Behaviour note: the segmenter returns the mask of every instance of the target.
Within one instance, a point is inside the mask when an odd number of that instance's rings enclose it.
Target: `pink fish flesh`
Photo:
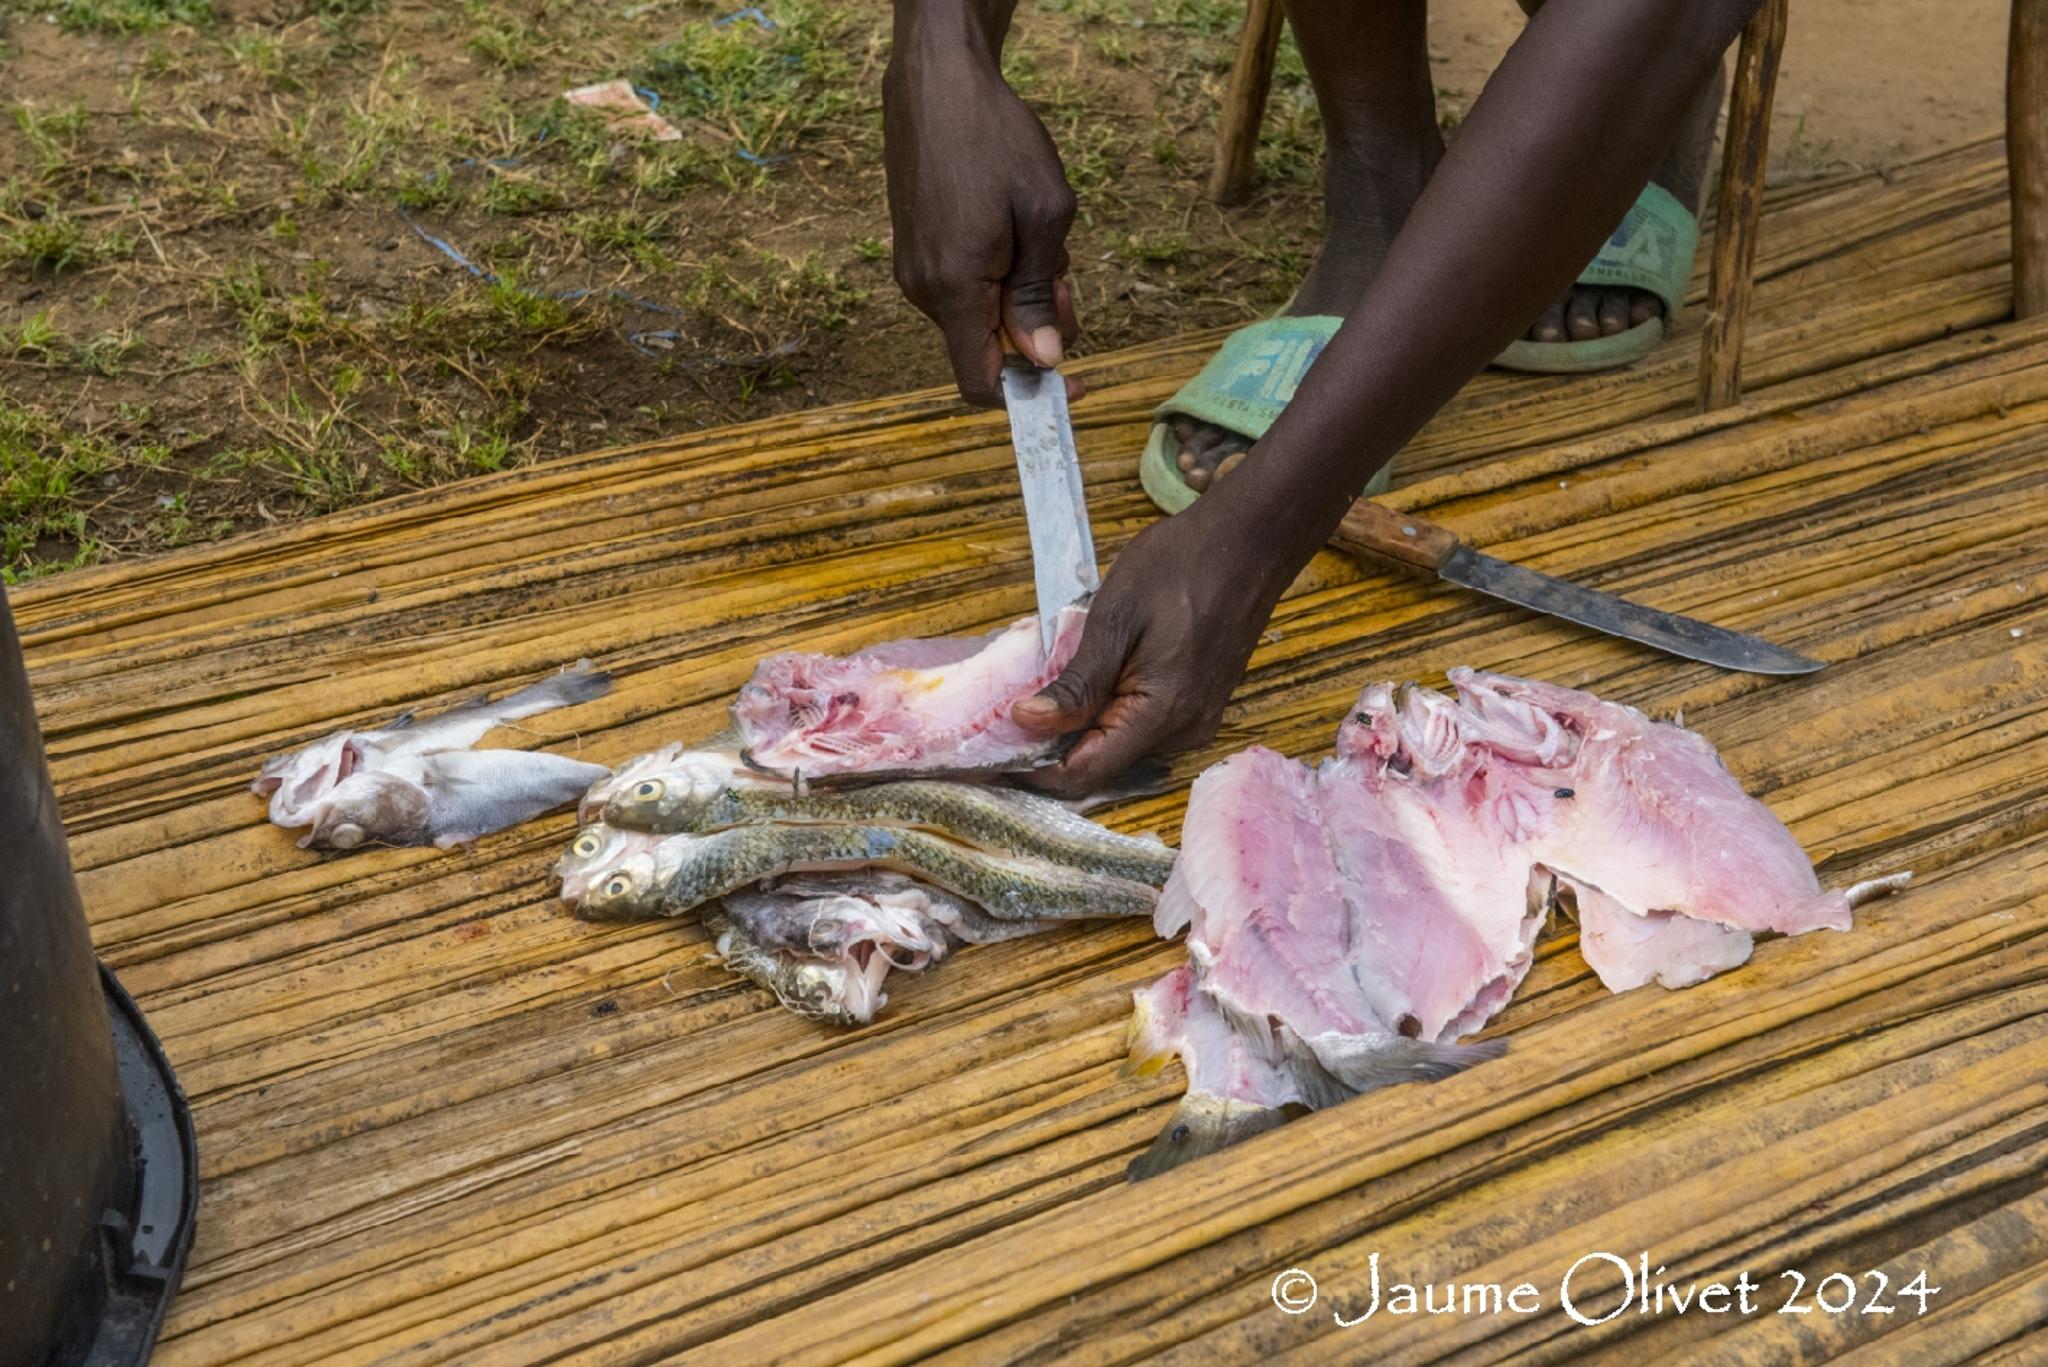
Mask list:
[[[847,657],[785,653],[764,658],[733,704],[733,714],[748,761],[761,768],[791,778],[815,780],[844,775],[972,774],[1031,768],[1057,754],[1059,743],[1025,731],[1010,720],[1011,707],[1057,678],[1078,645],[1087,610],[1077,605],[1062,611],[1050,655],[1043,649],[1037,620],[1028,618],[983,637],[899,641],[876,646]]]
[[[1825,891],[1789,830],[1741,788],[1703,737],[1577,690],[1462,669],[1451,671],[1456,698],[1415,686],[1367,687],[1339,731],[1336,757],[1315,768],[1259,748],[1231,757],[1196,779],[1183,826],[1180,858],[1155,914],[1161,935],[1186,930],[1190,964],[1140,996],[1131,1053],[1142,1065],[1179,1053],[1189,1074],[1189,1095],[1169,1132],[1131,1167],[1139,1178],[1273,1124],[1289,1105],[1323,1106],[1391,1082],[1448,1075],[1502,1047],[1459,1043],[1502,1009],[1528,970],[1534,940],[1553,903],[1574,909],[1585,959],[1610,989],[1689,985],[1747,960],[1753,933],[1848,929],[1853,904],[1903,883],[1904,875],[1843,891]]]
[[[883,869],[773,880],[729,894],[707,920],[716,950],[730,967],[769,989],[786,1007],[806,1017],[837,1024],[866,1024],[888,1001],[882,986],[889,972],[920,973],[962,944],[990,943],[1044,931],[1052,922],[1005,921],[989,916],[970,901]]]

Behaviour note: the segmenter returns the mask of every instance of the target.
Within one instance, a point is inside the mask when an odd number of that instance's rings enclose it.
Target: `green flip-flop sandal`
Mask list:
[[[1280,316],[1257,321],[1231,334],[1202,370],[1159,408],[1140,465],[1141,482],[1149,498],[1166,512],[1176,513],[1191,505],[1200,495],[1187,485],[1177,463],[1180,443],[1167,418],[1186,415],[1256,440],[1264,436],[1296,391],[1304,375],[1343,321],[1331,315]],[[1384,467],[1367,486],[1366,494],[1385,492],[1390,472]]]
[[[1665,306],[1664,316],[1643,322],[1617,334],[1579,341],[1537,342],[1524,338],[1514,341],[1495,359],[1496,367],[1535,373],[1570,374],[1612,369],[1632,363],[1650,352],[1664,337],[1668,320],[1677,318],[1688,287],[1699,238],[1696,216],[1659,185],[1647,184],[1623,220],[1587,268],[1578,275],[1579,284],[1641,290],[1657,296]]]

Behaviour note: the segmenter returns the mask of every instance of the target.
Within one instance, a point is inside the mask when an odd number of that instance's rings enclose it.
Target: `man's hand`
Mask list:
[[[1139,533],[1117,557],[1091,605],[1082,640],[1067,669],[1040,694],[1015,704],[1011,716],[1019,725],[1049,736],[1083,732],[1060,766],[1036,772],[1030,782],[1062,795],[1079,796],[1102,789],[1137,761],[1156,752],[1195,748],[1212,740],[1274,605],[1293,576],[1286,557],[1274,557],[1270,542],[1231,534],[1219,503],[1207,496],[1198,504]]]
[[[1040,121],[1002,80],[993,55],[977,43],[920,42],[899,24],[897,51],[884,82],[885,162],[894,239],[895,278],[909,300],[942,329],[961,396],[979,406],[1001,406],[1000,371],[1005,350],[1016,350],[1043,367],[1058,364],[1079,330],[1067,281],[1066,237],[1076,204],[1052,141]],[[1079,385],[1069,380],[1070,397],[1079,397]]]

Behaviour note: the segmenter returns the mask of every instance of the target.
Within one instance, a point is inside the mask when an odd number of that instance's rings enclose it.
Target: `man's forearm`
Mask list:
[[[1689,102],[1754,7],[1753,0],[1548,0],[1490,81],[1389,251],[1385,264],[1303,381],[1296,397],[1239,469],[1205,498],[1226,494],[1238,525],[1278,536],[1297,569],[1326,539],[1365,483],[1467,381],[1566,289],[1622,215],[1673,140]]]
[[[891,67],[906,58],[968,55],[998,64],[1017,0],[895,0]]]

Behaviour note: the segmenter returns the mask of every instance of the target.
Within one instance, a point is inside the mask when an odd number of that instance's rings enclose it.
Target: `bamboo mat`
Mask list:
[[[1377,1093],[1135,1188],[1121,1171],[1169,1115],[1181,1075],[1119,1076],[1128,997],[1180,957],[1138,925],[1089,926],[965,952],[922,979],[895,978],[882,1020],[849,1033],[803,1023],[713,964],[694,922],[596,927],[565,916],[544,876],[573,824],[556,816],[454,853],[379,850],[326,860],[296,849],[243,788],[262,757],[338,726],[522,681],[587,654],[620,673],[617,694],[510,736],[607,762],[708,730],[760,653],[985,628],[1030,611],[1030,571],[1003,421],[921,393],[548,463],[153,560],[68,573],[13,598],[97,945],[149,1012],[195,1103],[204,1178],[198,1243],[159,1363],[906,1359],[1263,1359],[1289,1353],[1399,1361],[1554,1360],[1599,1349],[1650,1360],[2042,1361],[2048,1329],[2048,322],[2009,324],[2002,147],[1992,141],[1774,200],[1765,227],[1745,404],[1704,418],[1690,414],[1698,312],[1633,372],[1573,380],[1484,375],[1404,455],[1391,499],[1514,561],[1776,639],[1833,662],[1802,681],[1723,675],[1445,589],[1319,557],[1282,605],[1216,746],[1180,775],[1254,739],[1300,755],[1324,750],[1358,686],[1471,664],[1569,683],[1687,719],[1794,830],[1832,885],[1912,867],[1915,889],[1859,913],[1857,930],[1761,944],[1751,964],[1692,990],[1604,994],[1560,930],[1494,1031],[1513,1039],[1509,1058],[1444,1083]],[[1078,435],[1104,555],[1152,517],[1133,476],[1147,413],[1214,344],[1197,336],[1091,360]],[[1584,1328],[1557,1311],[1562,1272],[1592,1251],[1647,1255],[1675,1283],[1752,1273],[1767,1309],[1839,1270],[1858,1278],[1857,1314],[1627,1314]],[[1534,1283],[1543,1312],[1331,1319],[1366,1304],[1374,1252],[1388,1281]],[[1939,1287],[1926,1313],[1864,1314],[1874,1271]],[[1312,1313],[1281,1314],[1270,1288],[1292,1266],[1325,1288]],[[1116,824],[1175,835],[1180,793],[1121,809]],[[1614,1266],[1596,1262],[1571,1289],[1602,1309],[1620,1293]]]

